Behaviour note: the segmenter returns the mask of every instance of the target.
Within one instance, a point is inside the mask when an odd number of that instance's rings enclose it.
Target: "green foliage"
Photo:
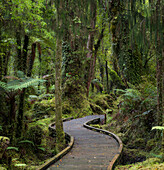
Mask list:
[[[22,81],[16,80],[8,82],[5,88],[6,89],[9,91],[23,90],[21,89],[29,87],[31,86],[34,86],[39,84],[39,82],[46,82],[44,80],[29,78],[25,79],[22,79]]]
[[[164,163],[161,163],[161,160],[158,158],[150,158],[145,161],[132,164],[126,165],[120,165],[115,168],[116,170],[125,169],[132,170],[141,169],[145,169],[145,170],[147,169],[152,170],[159,169],[163,169],[164,167]]]
[[[16,164],[13,166],[20,167],[24,167],[28,165],[26,164]]]
[[[118,102],[119,104],[120,102],[120,111],[127,112],[132,113],[130,112],[134,112],[136,113],[135,116],[138,116],[137,112],[141,114],[139,115],[142,116],[149,114],[152,110],[154,110],[157,104],[157,92],[156,87],[149,82],[145,81],[137,87],[131,86],[134,88],[132,89],[126,89],[124,90],[120,89],[116,89],[117,94],[119,95]]]
[[[134,110],[138,110],[140,107],[141,98],[141,94],[138,90],[134,89],[128,89],[124,90],[116,89],[116,90],[119,94],[120,92],[123,93],[119,98],[120,103],[121,107],[121,110],[128,113],[128,112],[130,113]]]
[[[155,126],[151,128],[153,129],[152,130],[156,129],[157,130],[164,130],[164,126]]]
[[[30,128],[27,133],[28,133],[28,141],[32,141],[32,143],[34,143],[36,145],[40,145],[41,144],[44,133],[44,132],[40,126],[38,125],[34,126],[30,127]],[[26,142],[27,144],[27,141]]]
[[[18,72],[17,76],[19,77],[8,77],[15,80],[11,80],[6,83],[1,81],[0,82],[0,88],[3,90],[8,91],[6,92],[21,90],[24,88],[26,88],[32,86],[39,85],[37,84],[45,82],[45,80],[38,79],[28,78],[25,77],[23,72],[19,71]]]
[[[19,148],[17,147],[7,147],[7,150],[14,150],[19,151]]]
[[[24,140],[17,143],[20,143],[18,144],[27,143],[32,144],[34,147],[34,142],[33,142],[29,140]]]
[[[108,69],[109,71],[110,79],[113,84],[115,88],[124,88],[124,85],[121,79],[117,73],[115,73],[117,72],[112,69]]]
[[[37,148],[43,151],[47,150],[46,149],[42,147],[39,147]]]

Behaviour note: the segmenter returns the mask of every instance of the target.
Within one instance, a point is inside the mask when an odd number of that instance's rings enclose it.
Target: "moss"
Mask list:
[[[124,164],[129,164],[138,162],[142,162],[142,161],[146,160],[146,158],[145,153],[136,149],[128,149],[124,147],[121,161],[122,163],[122,164],[126,165]]]
[[[76,79],[72,77],[72,78],[67,79],[64,86],[64,94],[63,99],[64,97],[63,108],[63,114],[70,114],[75,117],[80,117],[92,114],[92,110],[89,103],[87,98],[86,95],[86,90],[78,81],[78,77],[76,81]]]
[[[145,149],[146,142],[145,139],[141,138],[138,138],[132,141],[133,142],[128,143],[127,147],[133,149]]]
[[[42,118],[47,115],[48,116],[49,116],[54,113],[55,109],[55,98],[50,99],[52,100],[43,100],[39,102],[36,102],[34,105],[33,111],[32,118]]]
[[[92,115],[93,113],[92,109],[91,109],[89,101],[87,99],[83,101],[83,106],[80,111],[82,116]]]
[[[0,136],[0,159],[2,159],[6,149],[8,146],[10,142],[10,139],[9,138],[4,136]]]
[[[44,132],[40,126],[38,125],[30,127],[27,133],[27,137],[29,140],[34,142],[34,144],[39,145],[41,144]]]
[[[70,115],[74,113],[74,110],[71,106],[69,102],[70,101],[64,101],[62,104],[62,112],[65,116],[65,114]]]
[[[138,169],[143,170],[156,170],[154,169],[163,170],[164,168],[164,163],[160,163],[160,159],[158,158],[151,158],[147,159],[146,161],[144,161],[141,163],[132,164],[124,166],[118,166],[114,169],[118,170],[123,169],[134,170]]]
[[[155,139],[153,139],[155,138],[151,139],[148,141],[147,142],[146,146],[146,150],[149,151],[156,147],[157,143]]]
[[[103,94],[99,94],[101,95],[97,95],[93,97],[92,98],[92,102],[100,106],[101,107],[103,107],[101,108],[105,110],[108,109],[113,106],[113,98],[109,95]]]
[[[90,106],[93,112],[97,114],[105,114],[105,110],[104,112],[103,109],[99,106],[93,103],[90,103]]]
[[[91,124],[90,126],[101,129],[102,127],[98,124]]]

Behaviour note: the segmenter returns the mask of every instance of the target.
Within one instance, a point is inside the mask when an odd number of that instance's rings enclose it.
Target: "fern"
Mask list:
[[[37,148],[43,151],[45,151],[45,148],[41,147],[39,147]]]
[[[6,83],[5,83],[1,81],[0,82],[0,90],[5,90],[6,91],[7,90],[7,86]]]
[[[18,151],[20,150],[16,147],[7,147],[7,150],[14,150]]]
[[[28,88],[26,87],[38,85],[39,81],[41,83],[45,82],[45,80],[38,79],[28,78],[23,78],[20,80],[16,80],[10,81],[7,83],[3,83],[5,82],[0,81],[0,87],[1,89],[6,91],[9,92],[13,91],[22,90],[24,88]]]
[[[29,140],[22,140],[24,141],[20,141],[19,144],[26,143],[32,144],[34,147],[34,142],[33,142]]]
[[[153,129],[152,130],[156,129],[157,130],[164,130],[164,126],[155,126],[151,128]]]
[[[25,167],[27,165],[25,164],[16,164],[13,166],[21,167]]]
[[[115,89],[115,91],[121,93],[123,98],[129,98],[136,99],[140,99],[141,98],[141,94],[138,90],[132,89],[124,89],[126,90],[119,89]]]
[[[126,93],[122,95],[126,98],[131,98],[136,100],[141,99],[141,94],[138,90],[130,89],[126,89]]]

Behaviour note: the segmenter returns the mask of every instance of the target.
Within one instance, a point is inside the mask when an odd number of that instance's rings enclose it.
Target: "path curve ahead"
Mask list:
[[[61,159],[54,164],[48,168],[48,170],[52,170],[56,169],[63,170],[106,170],[110,163],[114,157],[118,152],[119,146],[118,142],[113,138],[105,134],[90,130],[83,127],[84,123],[95,118],[99,118],[102,119],[105,117],[102,115],[94,115],[92,116],[88,116],[83,118],[75,119],[65,122],[64,123],[64,130],[67,134],[68,133],[74,137],[75,139],[74,145],[71,151]]]

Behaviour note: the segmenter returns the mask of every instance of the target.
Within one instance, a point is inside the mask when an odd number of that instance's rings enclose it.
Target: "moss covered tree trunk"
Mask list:
[[[65,137],[63,129],[62,114],[62,100],[61,96],[62,96],[61,84],[62,80],[61,73],[62,55],[62,41],[58,38],[57,37],[56,47],[56,51],[55,68],[55,74],[56,72],[55,79],[55,98],[56,114],[56,127],[57,143],[57,150],[62,150],[62,149],[65,144]]]
[[[58,28],[56,44],[56,50],[55,67],[55,100],[56,118],[56,149],[59,151],[61,151],[63,148],[65,144],[65,135],[63,129],[62,112],[62,91],[61,87],[62,83],[62,66],[61,68],[62,62],[62,27],[63,29],[62,20],[63,19],[62,17],[63,7],[62,9],[63,1],[61,0],[60,1],[57,7],[57,23]]]
[[[158,125],[162,125],[162,118],[164,109],[163,108],[163,88],[162,90],[163,86],[163,62],[164,58],[163,53],[163,49],[161,47],[162,41],[163,41],[161,37],[160,30],[160,24],[159,24],[161,21],[161,15],[160,11],[161,1],[159,0],[156,5],[156,35],[157,39],[156,46],[157,65],[157,71],[156,69],[157,75],[156,73],[157,83],[157,123]]]
[[[164,39],[162,39],[162,45],[163,43],[162,50],[162,66],[161,70],[163,71],[161,71],[162,75],[161,74],[162,82],[162,124],[164,127]],[[162,148],[163,158],[164,160],[164,131],[163,129],[162,144]],[[162,28],[164,28],[164,6],[162,6]],[[163,33],[163,38],[164,36],[164,31]]]
[[[19,97],[19,105],[17,117],[17,127],[16,136],[17,138],[21,137],[23,128],[23,123],[24,113],[24,109],[25,97],[26,89],[23,89]],[[23,54],[20,59],[21,66],[19,66],[21,71],[25,73],[23,74],[26,74],[26,68],[27,54],[28,50],[29,38],[26,34],[24,38]]]
[[[3,68],[2,55],[2,48],[0,44],[0,80],[2,79],[2,74]],[[0,42],[1,44],[2,39],[1,37],[2,35],[1,30],[2,24],[0,20]]]
[[[162,58],[163,58],[162,63],[162,123],[164,127],[164,47],[163,45]],[[164,160],[164,131],[163,129],[162,143],[162,148],[163,158]]]

